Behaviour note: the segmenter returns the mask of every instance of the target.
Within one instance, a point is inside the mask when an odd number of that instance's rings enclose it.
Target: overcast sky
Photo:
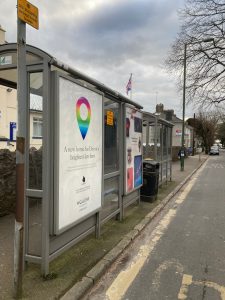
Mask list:
[[[133,89],[132,100],[141,104],[148,112],[154,112],[156,103],[163,103],[166,109],[174,109],[176,114],[181,117],[182,111],[182,96],[177,93],[175,80],[163,70],[163,63],[171,44],[174,40],[179,29],[179,22],[177,10],[183,7],[185,0],[47,0],[29,0],[39,8],[40,29],[38,31],[27,25],[27,43],[38,47],[66,63],[123,94],[126,95],[126,87],[130,74],[133,73]],[[1,2],[0,19],[0,24],[6,31],[6,41],[11,42],[16,42],[16,0],[9,0]],[[187,108],[187,115],[191,116],[190,109]]]

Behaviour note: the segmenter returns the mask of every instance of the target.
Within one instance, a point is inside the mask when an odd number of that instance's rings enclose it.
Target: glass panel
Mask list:
[[[104,218],[114,211],[119,207],[119,188],[118,177],[115,177],[105,180],[104,185],[104,194],[103,213],[103,218]]]
[[[166,160],[167,158],[167,130],[166,126],[162,126],[163,134],[162,138],[163,138],[163,160]]]
[[[119,160],[118,131],[118,120],[119,108],[119,104],[112,101],[108,99],[105,99],[104,107],[105,121],[105,137],[104,168],[105,174],[113,172],[118,170],[119,168]]]
[[[155,141],[155,125],[153,124],[149,125],[149,143],[147,147],[147,157],[151,159],[155,159],[155,153],[154,155],[155,147],[154,149]]]
[[[28,198],[28,254],[33,255],[40,256],[41,254],[41,230],[42,226],[41,217],[42,204],[42,200],[37,198]]]
[[[36,62],[38,62],[44,59],[42,59],[42,58],[36,55],[29,53],[27,53],[26,56],[26,63],[29,64]]]
[[[171,161],[168,161],[167,168],[167,179],[170,180],[171,172]]]
[[[0,66],[5,66],[13,64],[17,64],[17,52],[4,52],[6,53],[1,53],[0,58]]]
[[[162,142],[162,125],[157,125],[157,129],[156,127],[157,133],[157,140],[156,138],[157,142],[157,161],[161,161],[162,157],[161,140]]]
[[[144,160],[147,156],[147,151],[146,153],[147,147],[147,137],[146,135],[147,127],[146,123],[143,122],[143,130],[142,128],[143,132],[142,130],[143,144],[143,154]]]
[[[16,149],[16,143],[17,111],[17,90],[4,86],[0,85],[0,149],[8,149],[11,151],[15,151]]]
[[[153,124],[152,123],[149,127],[149,144],[150,146],[154,146],[155,138],[155,125]]]
[[[147,126],[146,122],[143,122],[142,134],[143,142],[143,146],[146,146],[147,140],[146,132],[147,130]]]
[[[165,162],[163,163],[162,164],[162,180],[165,180],[166,179],[167,167],[167,163]]]
[[[37,73],[30,73],[30,99],[29,122],[29,130],[30,134],[29,139],[29,182],[28,187],[34,189],[42,189],[42,138],[43,116],[43,75],[41,71]]]
[[[0,79],[4,79],[2,80],[7,81],[14,83],[12,84],[16,84],[17,82],[17,69],[8,69],[6,70],[0,70]],[[16,86],[15,87],[16,89]]]
[[[17,52],[5,52],[0,55],[0,66],[5,66],[13,64],[17,64]],[[42,58],[34,54],[28,53],[26,55],[26,63],[29,64],[36,62],[38,62],[42,60]]]
[[[172,158],[171,157],[171,140],[172,128],[168,128],[168,157],[169,155],[168,159]]]

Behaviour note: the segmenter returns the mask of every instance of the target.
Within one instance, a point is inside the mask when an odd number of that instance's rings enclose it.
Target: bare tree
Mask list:
[[[197,116],[195,121],[193,123],[193,119],[188,119],[188,124],[194,127],[195,132],[196,136],[197,136],[202,139],[204,148],[205,148],[205,151],[207,154],[210,148],[213,144],[215,140],[216,136],[217,129],[219,117],[216,112],[210,113],[212,114],[207,113],[199,112]]]
[[[179,12],[180,18],[183,23],[177,38],[173,44],[170,52],[166,61],[166,65],[170,72],[174,71],[178,78],[180,88],[182,88],[182,83],[184,59],[184,45],[187,44],[187,85],[186,92],[187,102],[191,102],[197,106],[209,107],[213,105],[218,107],[225,106],[225,0],[186,0],[185,8]],[[210,43],[205,41],[211,39]]]

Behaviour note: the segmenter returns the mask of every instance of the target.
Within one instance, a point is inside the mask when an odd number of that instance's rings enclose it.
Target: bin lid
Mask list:
[[[159,162],[158,162],[154,160],[153,160],[145,159],[147,160],[143,160],[143,164],[148,164],[154,166],[159,166]]]

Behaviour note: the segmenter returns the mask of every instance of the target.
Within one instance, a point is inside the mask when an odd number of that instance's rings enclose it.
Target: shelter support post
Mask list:
[[[24,169],[25,161],[25,152],[26,120],[26,114],[27,92],[27,85],[26,62],[26,24],[18,19],[17,22],[17,45],[18,49],[17,54],[18,69],[17,70],[18,74],[17,95],[18,103],[18,107],[17,126],[18,124],[16,143],[16,203],[15,226],[14,249],[14,292],[17,299],[22,297],[22,278],[23,274],[24,254],[24,220],[25,180],[25,167]]]

